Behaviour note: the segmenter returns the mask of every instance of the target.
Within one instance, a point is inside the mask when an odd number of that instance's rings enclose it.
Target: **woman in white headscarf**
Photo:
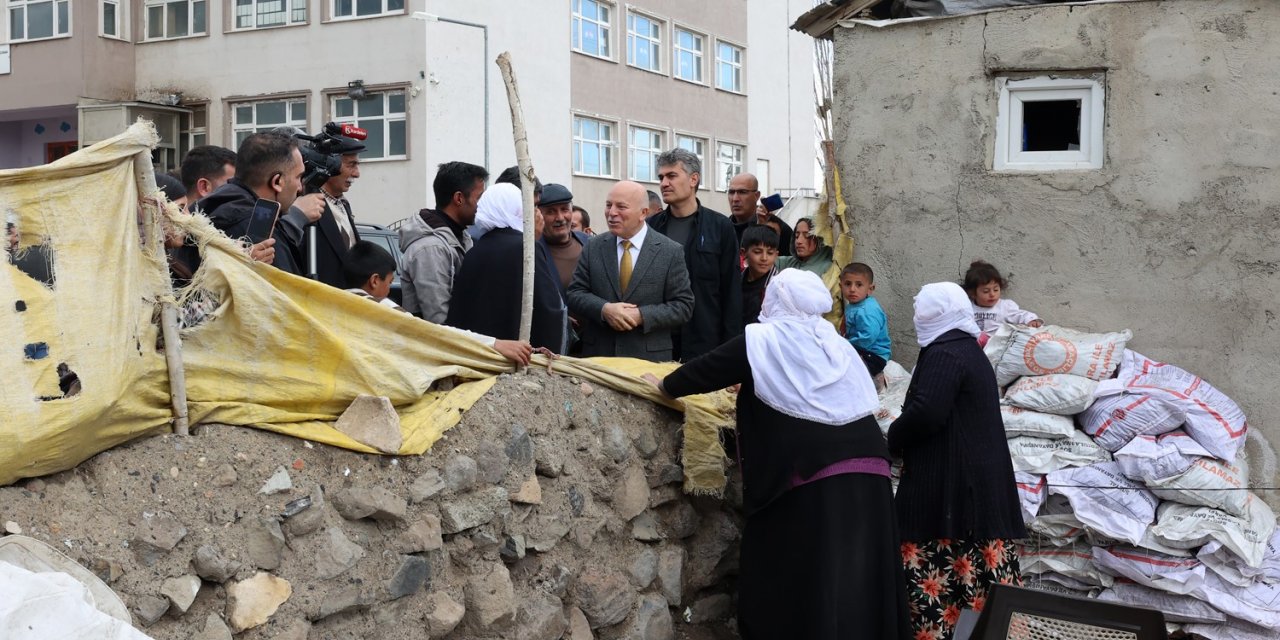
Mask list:
[[[888,428],[888,448],[904,460],[896,502],[915,637],[950,639],[960,611],[967,607],[981,610],[993,583],[1020,584],[1020,568],[1012,540],[1026,537],[999,406],[999,391],[992,366],[977,343],[980,330],[974,320],[971,302],[959,284],[947,282],[925,285],[914,300],[914,321],[921,349],[900,417]]]
[[[766,289],[760,321],[711,352],[680,367],[660,382],[650,376],[663,392],[675,398],[741,385],[737,403],[738,435],[744,484],[744,510],[747,518],[741,548],[738,613],[741,638],[870,639],[907,639],[908,615],[889,475],[889,453],[873,415],[878,406],[875,388],[857,352],[821,317],[833,306],[830,294],[816,274],[795,269],[776,274]]]
[[[523,287],[523,208],[520,189],[512,184],[500,183],[486,190],[479,200],[475,222],[470,232],[475,240],[454,277],[446,325],[501,339],[512,340],[518,339]],[[535,272],[532,326],[529,342],[535,348],[544,348],[556,354],[564,354],[568,335],[568,312],[560,292],[559,277],[542,243],[535,243]],[[534,212],[535,236],[541,233],[542,214]]]

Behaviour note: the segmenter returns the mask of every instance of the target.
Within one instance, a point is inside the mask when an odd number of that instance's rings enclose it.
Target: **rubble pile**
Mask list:
[[[688,497],[681,491],[678,414],[654,404],[542,371],[503,377],[426,455],[407,457],[365,455],[247,428],[207,426],[191,437],[164,436],[141,440],[100,454],[70,471],[0,489],[0,517],[5,532],[30,536],[56,547],[103,579],[127,603],[136,626],[155,639],[188,640],[342,638],[416,639],[420,638],[643,639],[731,637],[731,598],[742,522],[731,506],[740,502],[740,485],[731,482],[728,500]]]
[[[1031,536],[1020,549],[1023,577],[1028,586],[1159,609],[1172,625],[1209,640],[1273,638],[1280,629],[1280,541],[1275,514],[1262,498],[1248,490],[1249,472],[1243,449],[1248,431],[1244,413],[1232,400],[1195,375],[1127,349],[1131,332],[1088,334],[1052,326],[1040,328],[1005,325],[984,346],[1003,392],[1002,412],[1025,521]],[[886,430],[901,411],[910,377],[897,365],[886,369],[889,385],[881,396],[880,424]]]

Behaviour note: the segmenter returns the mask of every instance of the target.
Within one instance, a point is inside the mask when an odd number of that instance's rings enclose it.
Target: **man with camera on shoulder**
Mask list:
[[[336,143],[330,149],[333,155],[341,156],[341,169],[321,185],[319,190],[324,200],[324,210],[315,225],[317,235],[314,267],[316,279],[332,286],[345,289],[344,267],[348,252],[360,239],[351,206],[345,195],[355,180],[360,177],[359,154],[367,148],[356,139],[343,136],[337,138]]]

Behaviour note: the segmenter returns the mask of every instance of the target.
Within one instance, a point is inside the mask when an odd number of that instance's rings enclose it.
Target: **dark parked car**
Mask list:
[[[399,244],[399,237],[396,229],[374,224],[358,223],[356,227],[361,239],[372,242],[385,249],[396,259],[397,271],[394,277],[389,297],[398,304],[402,304],[402,290],[399,269],[402,265],[403,257]]]

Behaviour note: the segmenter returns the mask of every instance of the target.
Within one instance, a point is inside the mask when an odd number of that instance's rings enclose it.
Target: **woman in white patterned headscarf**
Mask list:
[[[775,275],[767,287],[759,322],[711,352],[680,367],[660,382],[650,379],[673,398],[741,385],[737,403],[738,433],[747,521],[741,548],[738,621],[741,638],[907,639],[908,617],[902,568],[897,559],[898,540],[889,476],[889,453],[873,415],[879,404],[870,377],[854,348],[821,316],[832,307],[832,298],[818,276],[804,270],[786,270]]]

